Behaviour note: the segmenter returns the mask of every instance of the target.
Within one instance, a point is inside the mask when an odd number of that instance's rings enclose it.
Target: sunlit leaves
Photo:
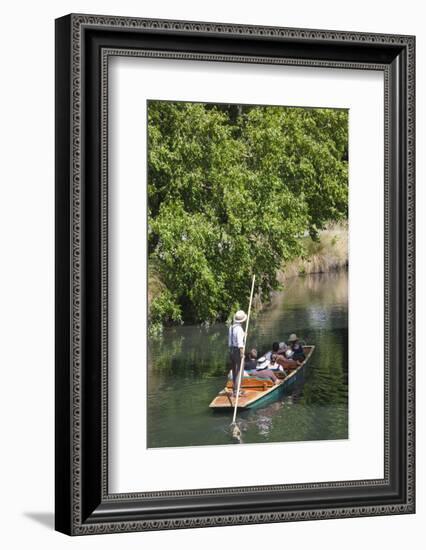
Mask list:
[[[155,263],[156,274],[163,284],[151,304],[151,321],[168,323],[182,320],[194,322],[213,321],[226,318],[233,307],[245,307],[252,273],[257,274],[258,288],[265,295],[277,287],[276,272],[283,262],[300,254],[300,237],[307,231],[314,235],[329,220],[336,220],[347,216],[347,112],[328,109],[314,109],[212,105],[150,101],[148,112],[148,161],[149,261]]]

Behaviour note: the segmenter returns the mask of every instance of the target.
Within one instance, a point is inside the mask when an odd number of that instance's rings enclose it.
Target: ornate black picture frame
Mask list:
[[[160,20],[73,14],[56,20],[56,445],[56,530],[75,535],[363,516],[415,513],[414,414],[414,228],[415,38],[407,36]],[[108,188],[107,147],[108,100],[107,91],[108,58],[116,55],[161,58],[276,64],[375,70],[384,72],[385,90],[385,195],[385,291],[384,478],[379,480],[206,489],[149,493],[110,494],[108,490],[107,445],[108,438],[107,269],[107,192]]]

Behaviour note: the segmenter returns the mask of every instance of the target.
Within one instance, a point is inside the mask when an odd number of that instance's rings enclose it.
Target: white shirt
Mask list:
[[[244,348],[244,331],[240,323],[236,323],[231,325],[229,329],[229,334],[228,343],[229,347],[233,347]]]

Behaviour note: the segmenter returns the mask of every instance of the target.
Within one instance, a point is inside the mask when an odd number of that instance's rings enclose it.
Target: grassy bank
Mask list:
[[[288,279],[292,277],[318,273],[324,273],[348,268],[348,226],[346,222],[345,223],[331,224],[324,230],[320,232],[319,241],[314,241],[308,236],[302,238],[303,253],[302,256],[293,260],[287,264],[282,266],[278,273],[277,277],[280,283],[284,283]]]

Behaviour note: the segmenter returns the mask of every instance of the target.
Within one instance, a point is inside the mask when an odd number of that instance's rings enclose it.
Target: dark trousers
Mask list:
[[[238,386],[238,379],[241,366],[241,362],[240,349],[236,347],[232,347],[230,350],[230,358],[232,374],[233,384],[233,389],[236,393]]]

